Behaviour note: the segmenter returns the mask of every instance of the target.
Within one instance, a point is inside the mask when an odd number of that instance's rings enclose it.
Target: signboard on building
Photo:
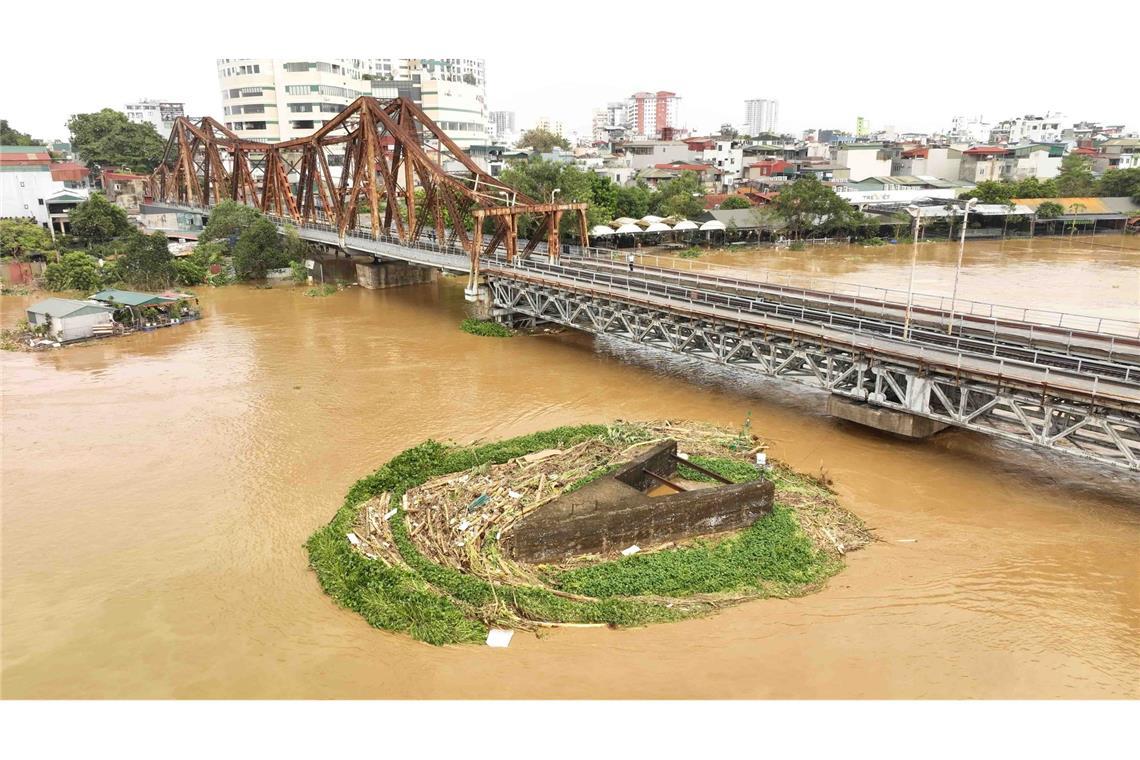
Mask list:
[[[169,123],[184,115],[184,107],[183,103],[167,102],[160,102],[158,105],[161,122]]]

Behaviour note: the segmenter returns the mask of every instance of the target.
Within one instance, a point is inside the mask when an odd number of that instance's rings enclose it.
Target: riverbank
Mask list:
[[[800,596],[816,590],[843,567],[843,555],[870,542],[870,534],[823,483],[779,465],[762,473],[776,485],[776,509],[741,531],[717,537],[635,548],[635,557],[582,556],[557,565],[530,565],[509,559],[499,542],[512,520],[582,486],[629,458],[631,451],[668,435],[704,466],[740,484],[762,477],[747,459],[758,447],[752,436],[692,423],[622,424],[559,428],[477,447],[447,446],[431,441],[405,451],[353,486],[335,518],[307,541],[310,562],[326,592],[343,606],[356,611],[375,627],[403,632],[434,645],[483,640],[489,626],[529,630],[557,624],[631,626],[691,618],[755,598]],[[453,474],[444,485],[478,476],[485,495],[475,498],[461,517],[422,492],[434,490],[429,480]],[[543,450],[546,469],[523,468],[516,480],[492,467],[519,461]],[[709,478],[692,469],[685,476],[700,481]]]

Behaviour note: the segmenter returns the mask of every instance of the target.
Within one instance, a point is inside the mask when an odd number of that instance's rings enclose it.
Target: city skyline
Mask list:
[[[835,57],[806,58],[794,77],[758,72],[746,63],[745,53],[718,53],[720,75],[710,76],[685,57],[616,51],[600,60],[561,65],[523,44],[515,47],[471,51],[469,42],[449,42],[444,39],[414,44],[421,49],[481,57],[486,60],[488,110],[515,111],[520,132],[541,116],[564,122],[568,131],[589,134],[593,109],[641,90],[671,90],[683,99],[679,125],[696,133],[716,131],[720,124],[740,122],[742,101],[758,92],[780,103],[779,130],[794,134],[810,128],[854,130],[856,116],[865,116],[874,127],[888,124],[903,132],[931,132],[949,129],[955,116],[981,114],[992,122],[1028,113],[1060,111],[1074,118],[1125,124],[1134,129],[1140,124],[1140,103],[1126,98],[1112,98],[1074,73],[1019,78],[1017,88],[952,87],[936,84],[914,63],[881,69],[863,87],[850,68],[839,66]],[[223,105],[218,93],[216,59],[244,51],[207,49],[190,55],[163,58],[160,65],[141,67],[112,63],[106,68],[76,67],[68,60],[48,59],[37,65],[38,74],[47,80],[68,82],[66,98],[37,85],[38,78],[10,77],[4,83],[5,116],[13,127],[47,140],[67,136],[66,119],[73,113],[123,107],[143,96],[185,102],[188,115],[222,117]],[[979,80],[1023,65],[1018,57],[1031,47],[1022,44],[958,62],[953,77]],[[1035,49],[1060,44],[1062,32],[1034,19],[1019,22],[1037,32]],[[1127,67],[1127,53],[1111,48],[1103,51],[1105,70]],[[348,40],[346,53],[375,56],[392,52],[368,50],[360,41]],[[933,44],[959,41],[945,30],[933,29]],[[799,55],[792,45],[776,41],[769,52]],[[925,9],[914,12],[931,24],[938,15]],[[275,56],[300,54],[295,50]]]

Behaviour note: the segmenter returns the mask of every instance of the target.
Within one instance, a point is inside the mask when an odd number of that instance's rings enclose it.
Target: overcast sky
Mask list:
[[[903,132],[945,129],[956,114],[979,114],[992,121],[1021,114],[1060,111],[1072,117],[1140,127],[1140,99],[1133,92],[1138,60],[1135,45],[1111,30],[1134,28],[1140,15],[1132,3],[1112,0],[1097,3],[1094,16],[1066,19],[1066,12],[971,0],[954,5],[884,0],[870,4],[788,3],[786,8],[757,2],[627,6],[616,3],[429,3],[401,22],[376,1],[348,11],[351,3],[259,3],[254,11],[219,3],[212,14],[190,12],[214,1],[175,5],[127,1],[116,14],[105,4],[85,3],[44,16],[40,7],[25,3],[5,11],[11,31],[2,50],[2,115],[14,127],[42,138],[65,137],[67,116],[144,97],[185,101],[189,114],[222,116],[215,61],[219,57],[475,56],[486,59],[489,109],[516,111],[521,129],[543,116],[563,121],[569,129],[588,129],[591,110],[640,90],[673,90],[681,96],[681,124],[701,132],[743,122],[745,98],[767,97],[779,100],[781,131],[836,127],[853,131],[856,116],[866,116],[874,130],[889,125]]]

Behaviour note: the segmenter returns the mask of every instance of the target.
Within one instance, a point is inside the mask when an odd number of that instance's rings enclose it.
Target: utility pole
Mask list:
[[[961,270],[964,256],[964,245],[969,213],[972,207],[977,204],[977,198],[971,198],[966,202],[960,238],[960,242],[957,260],[952,296],[952,300],[950,316],[947,328],[947,333],[952,335],[953,322],[956,309],[956,298]]]
[[[913,297],[913,286],[917,261],[918,245],[918,241],[920,226],[920,207],[912,205],[907,208],[914,218],[914,225],[912,255],[912,259],[908,285],[903,338],[909,339]]]

